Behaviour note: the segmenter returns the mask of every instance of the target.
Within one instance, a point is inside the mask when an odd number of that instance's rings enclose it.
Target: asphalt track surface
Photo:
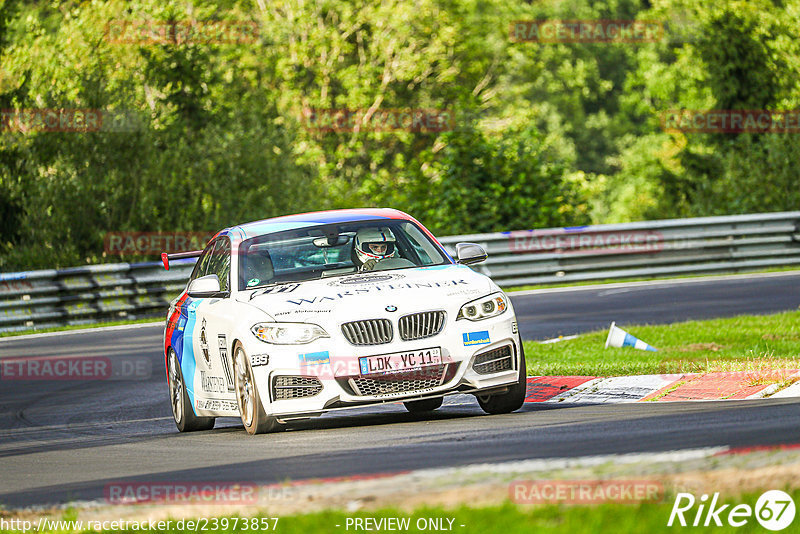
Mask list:
[[[800,402],[789,399],[725,402],[553,406],[529,403],[513,415],[485,416],[471,396],[450,397],[443,408],[428,417],[414,417],[397,404],[346,411],[292,424],[282,433],[248,437],[237,419],[219,418],[213,431],[179,435],[172,421],[160,352],[161,327],[143,327],[0,341],[0,358],[27,356],[108,356],[114,361],[146,361],[148,374],[139,380],[63,381],[0,380],[0,504],[10,507],[64,503],[76,500],[102,500],[107,484],[126,482],[241,482],[272,483],[286,480],[402,471],[413,469],[529,459],[675,450],[709,446],[750,446],[800,443]],[[638,287],[571,290],[513,296],[523,336],[538,339],[606,327],[612,319],[623,325],[630,323],[666,323],[678,320],[798,309],[800,274],[769,277],[653,285]]]

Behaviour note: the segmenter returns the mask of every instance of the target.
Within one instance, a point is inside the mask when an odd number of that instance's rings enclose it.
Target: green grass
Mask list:
[[[655,326],[624,326],[626,331],[657,348],[658,352],[641,351],[631,348],[604,348],[608,330],[584,334],[575,339],[549,344],[524,342],[528,375],[585,375],[604,376],[694,372],[766,371],[772,369],[800,369],[800,312],[793,311],[771,315],[750,316],[686,322]]]
[[[509,503],[503,506],[479,508],[463,507],[452,510],[437,508],[420,509],[411,514],[390,510],[381,510],[376,512],[348,514],[341,512],[330,512],[283,518],[279,520],[278,531],[285,534],[305,534],[313,532],[354,532],[353,527],[345,531],[347,517],[410,517],[412,527],[406,532],[427,532],[414,527],[419,518],[454,518],[452,532],[468,534],[487,534],[491,533],[514,534],[549,533],[559,534],[570,533],[634,533],[651,534],[659,532],[680,532],[688,529],[692,532],[766,532],[753,517],[741,529],[728,526],[710,528],[694,527],[666,527],[674,500],[671,496],[666,502],[631,505],[607,503],[594,506],[516,506]],[[758,494],[728,501],[734,504],[745,503],[755,507]],[[800,490],[793,493],[795,502],[799,502]],[[695,515],[686,513],[685,517],[691,522]]]
[[[102,327],[113,326],[137,324],[142,324],[158,322],[160,318],[144,318],[146,319],[126,320],[121,320],[95,323],[91,324],[71,325],[62,326],[11,332],[4,332],[0,333],[0,337],[10,337],[33,334],[89,329]]]
[[[735,272],[700,274],[691,274],[653,278],[641,277],[593,280],[560,283],[527,285],[502,288],[505,292],[510,292],[567,287],[574,287],[634,282],[651,281],[665,281],[696,278],[712,278],[722,276],[769,273],[777,272],[796,271],[800,270],[797,266],[788,266],[784,267],[777,267],[760,270],[751,271]]]
[[[436,518],[453,520],[451,533],[482,534],[579,533],[599,533],[650,534],[658,532],[694,532],[737,533],[766,532],[752,515],[745,525],[737,528],[726,524],[727,514],[736,504],[747,504],[753,509],[760,493],[734,497],[720,497],[719,505],[730,504],[720,516],[723,527],[666,526],[674,503],[674,496],[670,495],[661,502],[645,502],[634,504],[605,503],[588,506],[545,505],[539,506],[505,504],[491,507],[419,508],[412,513],[391,509],[350,513],[334,511],[280,517],[274,530],[279,533],[288,534],[366,532],[354,528],[352,522],[348,528],[347,518],[408,518],[410,528],[398,532],[436,532],[436,530],[420,530],[416,526],[418,520]],[[238,528],[233,528],[235,517],[217,519],[216,525],[227,524],[227,528],[211,529],[208,522],[205,532],[252,532],[241,528],[242,519],[238,519]],[[158,532],[188,532],[185,521],[180,531],[173,520],[170,528]],[[688,524],[693,523],[696,506],[684,514]],[[800,490],[788,491],[796,503],[800,501]],[[152,532],[146,529],[125,532]],[[275,521],[269,520],[270,532]],[[373,532],[387,532],[387,530],[373,530]],[[271,517],[268,515],[260,515],[256,517]],[[796,517],[793,526],[799,521]],[[791,531],[792,525],[785,532]]]

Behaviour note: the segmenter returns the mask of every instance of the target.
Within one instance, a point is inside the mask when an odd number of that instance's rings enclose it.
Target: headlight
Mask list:
[[[477,321],[482,320],[500,315],[505,312],[508,307],[507,297],[500,292],[472,301],[461,307],[456,320],[465,319],[472,321]]]
[[[326,331],[318,325],[306,323],[259,323],[253,326],[251,330],[256,337],[265,342],[273,344],[306,344],[320,338],[325,338],[329,337]]]

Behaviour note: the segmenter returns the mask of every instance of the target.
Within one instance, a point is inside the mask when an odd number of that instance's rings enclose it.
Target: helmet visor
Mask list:
[[[385,242],[367,242],[362,244],[362,251],[370,255],[378,256],[382,256],[391,255],[394,250],[394,244]]]

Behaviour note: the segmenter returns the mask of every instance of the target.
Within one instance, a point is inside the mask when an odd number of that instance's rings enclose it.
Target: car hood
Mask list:
[[[497,290],[497,286],[487,277],[465,266],[457,265],[449,265],[355,274],[297,283],[274,286],[242,294],[241,299],[262,310],[274,321],[297,322],[332,323],[374,317],[386,317],[388,313],[398,312],[397,316],[424,310],[443,309],[449,312],[457,312],[464,303]]]

